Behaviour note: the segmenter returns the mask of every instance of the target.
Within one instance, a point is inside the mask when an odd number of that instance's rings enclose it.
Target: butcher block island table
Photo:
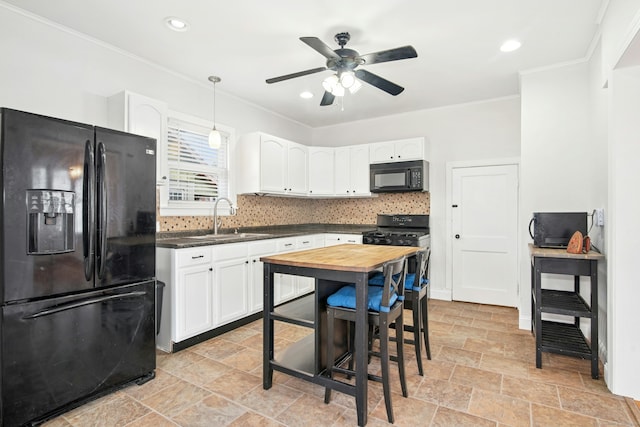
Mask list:
[[[367,423],[368,341],[367,295],[369,273],[381,267],[386,262],[404,256],[414,255],[420,247],[344,244],[340,245],[263,257],[259,259],[264,263],[264,336],[263,389],[271,389],[274,370],[336,390],[355,397],[357,410],[358,425],[363,427]],[[326,298],[347,283],[356,283],[355,369],[355,386],[334,380],[325,375],[326,363]],[[315,278],[315,292],[304,298],[274,308],[274,276],[277,273]],[[314,329],[312,334],[276,354],[274,347],[274,321],[280,321]],[[333,338],[336,345],[336,360],[346,353],[346,328],[342,325],[336,325],[336,334]]]

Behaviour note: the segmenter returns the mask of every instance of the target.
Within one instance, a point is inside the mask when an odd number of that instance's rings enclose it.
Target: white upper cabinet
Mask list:
[[[331,147],[309,147],[309,196],[329,196],[334,195],[334,176],[335,172],[334,161],[334,155],[335,149]]]
[[[168,182],[166,157],[164,152],[166,145],[167,131],[168,105],[160,101],[128,91],[123,91],[109,98],[108,103],[108,114],[109,126],[115,129],[156,139],[157,143],[156,150],[157,167],[156,176],[157,183],[165,186]]]
[[[426,143],[423,137],[414,138],[392,141],[375,143],[369,144],[370,148],[370,163],[376,163],[399,162],[414,160],[426,160]]]
[[[236,176],[238,193],[264,193],[288,195],[306,195],[308,186],[307,181],[308,148],[304,145],[262,133],[257,132],[242,136],[237,145],[237,159],[238,157]]]
[[[340,147],[335,149],[335,194],[339,196],[367,196],[371,195],[369,187],[369,144]]]

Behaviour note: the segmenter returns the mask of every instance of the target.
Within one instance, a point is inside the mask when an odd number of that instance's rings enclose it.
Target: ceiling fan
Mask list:
[[[331,105],[336,97],[344,95],[344,89],[349,89],[353,94],[359,87],[359,79],[388,93],[395,96],[401,93],[404,88],[371,72],[361,69],[355,69],[361,65],[367,65],[418,57],[414,48],[410,45],[392,49],[361,55],[356,51],[344,47],[350,39],[350,34],[346,32],[340,32],[333,38],[341,48],[334,50],[316,37],[300,37],[300,40],[327,58],[326,66],[302,71],[273,78],[267,79],[266,83],[270,84],[327,70],[335,71],[336,73],[323,81],[325,92],[320,104],[322,106]]]

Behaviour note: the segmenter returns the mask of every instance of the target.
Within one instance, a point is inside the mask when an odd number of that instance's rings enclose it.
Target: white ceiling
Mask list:
[[[312,127],[316,127],[416,110],[519,94],[518,72],[584,58],[597,31],[601,0],[306,0],[235,0],[231,1],[197,0],[4,0],[8,3],[117,47],[206,84],[208,75],[219,75],[222,79],[216,90],[228,93]],[[341,109],[339,101],[329,108],[319,106],[323,93],[321,82],[331,71],[327,71],[269,85],[265,79],[325,65],[325,58],[298,39],[302,36],[316,36],[335,50],[334,34],[345,31],[352,35],[347,47],[364,54],[412,44],[418,54],[417,58],[365,66],[367,70],[405,87],[405,91],[395,97],[366,84],[357,94],[345,97]],[[176,32],[168,29],[163,21],[171,15],[189,22],[189,32]],[[522,49],[511,53],[499,52],[500,43],[512,37],[522,41]],[[312,91],[314,98],[305,100],[298,96],[304,90]]]

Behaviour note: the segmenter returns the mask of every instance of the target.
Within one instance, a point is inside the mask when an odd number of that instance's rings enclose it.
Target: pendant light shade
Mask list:
[[[219,83],[221,80],[221,78],[217,76],[209,76],[208,80],[212,82],[214,86],[214,97],[213,120],[213,127],[210,132],[208,138],[208,145],[214,149],[218,149],[221,145],[222,140],[222,136],[220,132],[216,128],[216,119],[215,121],[216,113],[216,83]]]

